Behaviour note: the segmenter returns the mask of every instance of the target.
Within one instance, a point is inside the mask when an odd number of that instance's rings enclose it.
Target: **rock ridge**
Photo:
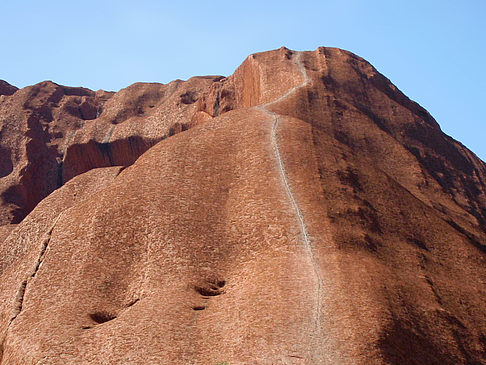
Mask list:
[[[0,96],[0,312],[1,364],[167,363],[290,364],[479,364],[486,363],[486,282],[486,165],[468,149],[444,133],[430,114],[402,93],[367,61],[342,49],[321,47],[313,51],[298,52],[283,48],[248,56],[233,75],[198,77],[166,84],[137,83],[115,93],[66,87],[47,81]]]

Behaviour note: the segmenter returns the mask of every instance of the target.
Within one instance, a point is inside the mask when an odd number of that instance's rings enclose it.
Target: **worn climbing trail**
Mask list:
[[[292,191],[291,185],[288,180],[285,168],[280,151],[278,143],[277,133],[279,125],[279,116],[274,112],[267,108],[272,105],[276,104],[310,83],[309,77],[301,61],[302,53],[298,53],[295,62],[301,73],[304,78],[304,82],[292,88],[279,98],[269,103],[263,105],[259,107],[262,110],[273,117],[273,123],[271,133],[271,141],[277,162],[278,167],[281,178],[286,191],[295,212],[301,232],[302,240],[309,258],[310,259],[316,280],[315,311],[314,319],[315,323],[315,332],[316,338],[319,334],[320,328],[320,321],[322,297],[322,292],[323,282],[319,268],[310,239],[302,212],[296,200]]]

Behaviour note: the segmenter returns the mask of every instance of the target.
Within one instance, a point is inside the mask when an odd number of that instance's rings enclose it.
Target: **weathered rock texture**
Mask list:
[[[322,47],[310,53],[282,49],[249,56],[231,77],[201,77],[167,84],[135,84],[117,93],[70,88],[46,82],[0,96],[0,188],[2,192],[0,243],[0,365],[15,364],[486,364],[486,165],[471,152],[444,133],[425,110],[405,96],[363,59],[343,50]]]

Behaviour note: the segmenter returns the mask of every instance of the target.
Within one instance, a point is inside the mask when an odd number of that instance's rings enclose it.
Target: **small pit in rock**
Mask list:
[[[105,312],[96,312],[89,315],[92,320],[99,324],[101,324],[112,320],[116,318],[116,316],[112,314]]]
[[[206,297],[217,296],[223,294],[224,292],[222,288],[227,284],[224,280],[211,280],[209,281],[205,281],[207,282],[202,285],[197,285],[194,287],[195,291],[199,293],[201,296]]]
[[[195,306],[194,305],[193,310],[198,311],[203,310],[207,307],[203,306]]]

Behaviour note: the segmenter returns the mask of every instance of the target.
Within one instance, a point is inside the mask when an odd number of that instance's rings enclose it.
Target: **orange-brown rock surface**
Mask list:
[[[249,56],[231,77],[199,77],[167,84],[135,84],[117,93],[65,87],[48,81],[0,96],[0,223],[0,364],[486,364],[486,165],[465,147],[443,133],[433,118],[363,59],[336,48],[320,48],[312,52],[296,52],[283,48]]]

